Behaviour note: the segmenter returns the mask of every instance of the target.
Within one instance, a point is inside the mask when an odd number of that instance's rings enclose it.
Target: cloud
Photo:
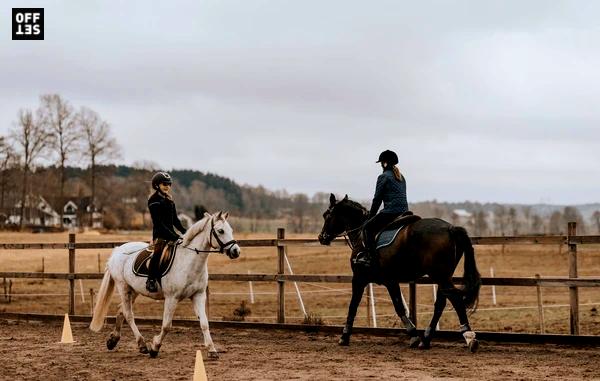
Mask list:
[[[148,6],[147,2],[58,2],[40,5],[46,8],[46,41],[39,43],[0,40],[0,51],[9,58],[0,60],[0,133],[4,133],[20,107],[35,107],[39,94],[57,91],[74,104],[95,108],[111,124],[128,162],[150,159],[166,167],[193,168],[215,172],[246,183],[310,193],[321,191],[355,194],[357,198],[369,198],[378,169],[373,160],[386,147],[398,151],[410,185],[411,199],[537,201],[541,198],[564,202],[597,201],[594,190],[600,186],[600,176],[592,176],[600,158],[594,145],[600,138],[600,113],[596,105],[600,92],[597,16],[600,4],[589,2],[483,2],[461,1],[448,2],[270,1],[179,1]],[[565,179],[581,181],[576,191]],[[0,17],[9,18],[8,8],[0,10]]]

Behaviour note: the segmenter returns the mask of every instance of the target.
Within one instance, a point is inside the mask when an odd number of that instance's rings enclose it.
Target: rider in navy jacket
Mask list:
[[[408,212],[408,205],[406,191],[406,180],[396,166],[398,159],[397,155],[393,151],[387,150],[380,154],[379,159],[376,163],[381,163],[383,173],[378,176],[375,193],[373,199],[369,215],[369,219],[363,224],[363,239],[366,251],[361,255],[357,256],[356,264],[361,265],[369,268],[376,251],[374,239],[377,233],[403,213]],[[380,207],[383,201],[384,208],[378,213]]]

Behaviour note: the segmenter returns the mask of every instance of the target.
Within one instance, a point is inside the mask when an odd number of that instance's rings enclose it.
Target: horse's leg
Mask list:
[[[115,327],[107,340],[106,345],[109,351],[110,350],[114,349],[120,340],[122,324],[124,320],[124,316],[122,311],[123,309],[120,304],[116,317],[116,322]]]
[[[421,343],[419,346],[419,349],[428,349],[432,346],[430,344],[440,318],[446,306],[447,302],[447,298],[441,290],[441,285],[436,294],[436,300],[434,304],[434,312],[431,320],[429,326],[425,329]]]
[[[349,345],[350,338],[354,321],[357,311],[359,305],[363,295],[367,282],[362,279],[360,279],[354,274],[352,281],[352,296],[349,307],[348,312],[346,323],[344,327],[343,332],[338,344],[346,346]]]
[[[212,340],[209,330],[209,325],[205,307],[206,303],[206,293],[204,290],[193,295],[191,299],[194,307],[194,310],[199,319],[200,325],[202,332],[204,340],[204,346],[208,348],[208,352],[209,358],[217,359],[219,356],[217,351]]]
[[[121,334],[122,325],[125,319],[124,316],[122,302],[119,306],[116,317],[115,327],[107,340],[106,344],[108,349],[111,350],[115,348],[120,340]],[[131,304],[133,304],[138,294],[133,292]]]
[[[148,353],[148,349],[145,341],[136,324],[135,324],[133,312],[133,303],[137,297],[137,293],[133,289],[126,285],[122,286],[120,284],[119,288],[119,292],[121,296],[121,310],[123,315],[125,319],[128,323],[133,332],[138,346],[139,352],[144,354]]]
[[[412,348],[416,347],[419,343],[419,339],[417,330],[415,326],[412,322],[407,315],[406,310],[404,304],[402,300],[402,295],[400,287],[398,283],[388,283],[385,285],[387,289],[394,306],[395,311],[400,318],[404,325],[406,329],[407,334],[411,337],[410,342],[410,347]]]
[[[154,336],[150,349],[149,348],[150,357],[155,357],[157,356],[161,346],[164,338],[170,330],[172,326],[172,321],[178,300],[171,296],[165,298],[164,304],[163,317],[161,331],[158,335]]]
[[[460,331],[465,339],[469,349],[472,353],[476,352],[479,346],[479,342],[476,338],[476,334],[471,329],[469,323],[465,305],[463,301],[462,296],[459,290],[454,288],[447,296],[454,308],[458,316],[460,325]]]

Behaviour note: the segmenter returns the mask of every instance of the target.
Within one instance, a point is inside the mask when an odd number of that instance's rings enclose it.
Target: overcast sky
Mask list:
[[[7,134],[20,108],[36,108],[40,93],[59,93],[77,107],[84,105],[95,110],[108,122],[123,151],[125,165],[142,160],[153,160],[166,169],[196,169],[229,177],[238,182],[310,194],[320,191],[347,194],[354,199],[370,199],[380,169],[375,162],[380,151],[390,148],[399,154],[401,170],[407,178],[409,201],[484,201],[571,204],[600,201],[600,1],[308,1],[197,0],[191,1],[33,1],[4,1],[0,9],[0,134]],[[45,7],[45,41],[11,41],[10,19],[12,7]]]

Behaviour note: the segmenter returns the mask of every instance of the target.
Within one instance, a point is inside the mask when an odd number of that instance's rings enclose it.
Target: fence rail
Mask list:
[[[600,287],[600,278],[577,279],[577,246],[583,244],[600,244],[600,236],[577,236],[576,231],[576,223],[568,223],[568,234],[552,236],[482,237],[471,237],[472,245],[568,245],[569,277],[542,278],[538,277],[524,278],[482,278],[483,285],[498,286],[551,287],[568,287],[570,299],[570,335],[579,335],[579,310],[578,287]],[[285,323],[285,282],[338,283],[351,283],[352,275],[308,274],[285,274],[285,259],[286,247],[291,246],[315,247],[320,245],[317,239],[286,239],[284,229],[278,229],[276,239],[243,240],[237,241],[241,247],[271,247],[277,249],[277,274],[209,274],[209,279],[215,281],[277,282],[277,293],[278,307],[277,314],[277,323]],[[78,249],[100,249],[113,248],[127,242],[112,242],[76,243],[76,234],[69,234],[69,243],[0,243],[0,250],[19,250],[28,249],[51,250],[67,249],[69,254],[69,273],[23,272],[0,272],[0,278],[53,279],[69,280],[69,315],[75,315],[75,279],[102,279],[103,273],[75,273],[76,254]],[[411,317],[417,322],[416,284],[432,284],[432,280],[426,277],[409,282],[409,309]],[[332,246],[346,246],[345,240],[339,239],[332,242]],[[462,283],[462,278],[453,278],[456,283]]]

